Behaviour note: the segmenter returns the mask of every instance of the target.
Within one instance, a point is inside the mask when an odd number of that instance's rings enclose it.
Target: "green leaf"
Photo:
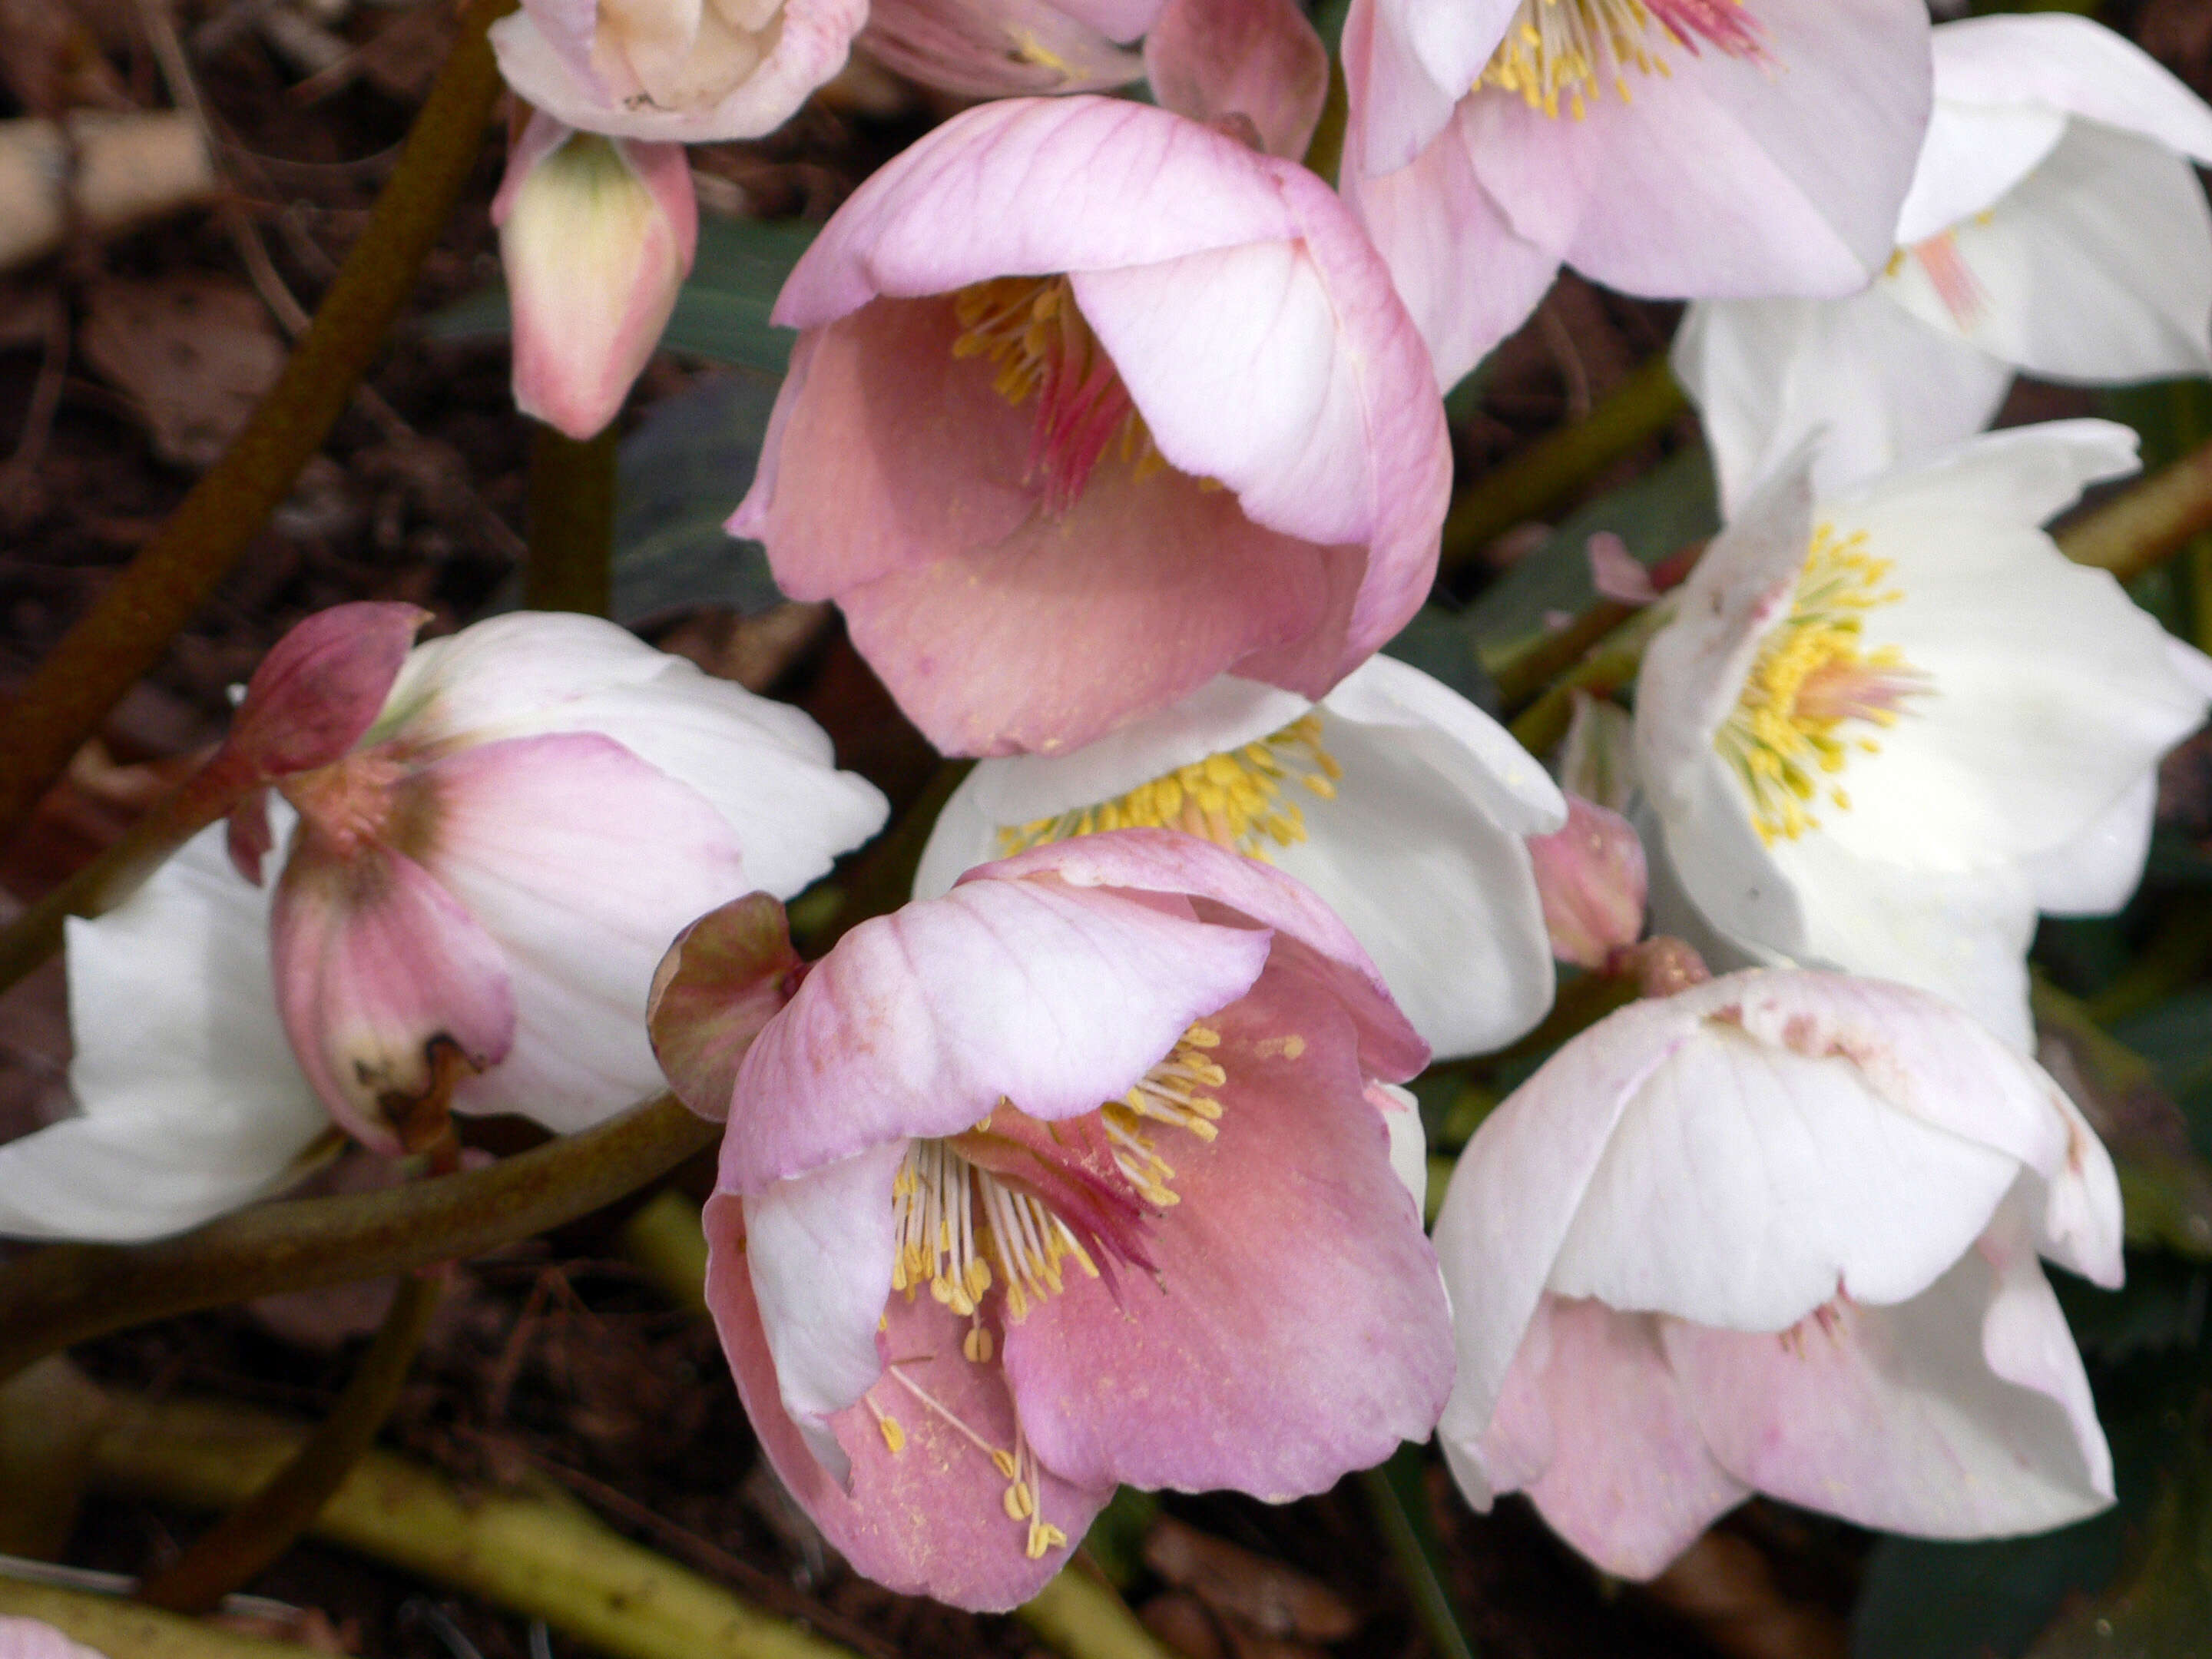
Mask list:
[[[714,377],[653,406],[619,452],[613,572],[615,617],[630,624],[694,604],[723,604],[751,614],[767,611],[781,601],[760,544],[731,538],[721,526],[750,486],[776,388],[762,374],[741,370]]]

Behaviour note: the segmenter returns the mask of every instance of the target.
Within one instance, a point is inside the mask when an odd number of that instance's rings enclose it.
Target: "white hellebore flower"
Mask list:
[[[1832,434],[1814,479],[1827,490],[1923,458],[1985,427],[2018,371],[2062,382],[2112,384],[2212,373],[2212,216],[2191,161],[2212,163],[2212,108],[2126,40],[2081,17],[2054,14],[1973,18],[1934,30],[1936,106],[1886,275],[1850,299],[1735,301],[1694,305],[1675,341],[1674,366],[1700,405],[1727,504],[1736,506],[1808,434],[1825,425]]]
[[[2130,603],[2109,574],[2071,564],[2038,527],[2093,482],[2133,470],[2135,435],[2110,422],[2079,421],[2010,430],[1974,440],[1920,470],[1898,473],[1815,505],[1802,457],[1709,547],[1645,653],[1636,696],[1637,770],[1675,875],[1706,921],[1760,959],[1831,966],[1921,987],[1949,998],[2023,1052],[2032,1039],[2024,957],[2039,911],[2087,915],[2118,909],[2139,878],[2150,832],[2158,758],[2205,717],[2212,665]]]
[[[1376,656],[1316,704],[1278,689],[1229,676],[1073,753],[982,760],[949,800],[924,853],[915,885],[917,899],[940,896],[969,867],[1037,845],[1096,831],[1146,825],[1182,830],[1276,864],[1322,896],[1374,958],[1397,1002],[1440,1059],[1494,1049],[1532,1027],[1551,1004],[1554,970],[1526,838],[1560,829],[1565,804],[1544,771],[1496,722],[1436,680],[1401,661]]]
[[[2081,1365],[2038,1253],[2109,1288],[2122,1279],[2120,1194],[2109,1157],[2057,1084],[1953,1008],[1907,988],[1811,972],[1753,969],[1621,1010],[1572,1040],[1486,1121],[1458,1164],[1434,1237],[1455,1311],[1459,1373],[1438,1433],[1456,1480],[1478,1508],[1502,1492],[1524,1489],[1554,1530],[1611,1572],[1656,1574],[1722,1513],[1757,1491],[1883,1529],[1948,1539],[2045,1530],[2103,1509],[2112,1500],[2112,1464]]]
[[[282,872],[264,885],[248,879],[275,839],[257,794],[222,824],[200,833],[113,912],[67,925],[76,1115],[0,1147],[0,1234],[126,1241],[193,1226],[280,1186],[336,1126],[386,1154],[422,1150],[443,1134],[447,1111],[524,1114],[558,1133],[588,1127],[663,1087],[644,1023],[653,971],[672,938],[698,915],[751,889],[791,896],[881,825],[887,805],[871,785],[835,769],[827,737],[801,713],[706,676],[610,623],[579,616],[517,613],[405,650],[422,612],[365,604],[312,617],[271,652],[241,708],[231,747],[251,746],[281,795]]]

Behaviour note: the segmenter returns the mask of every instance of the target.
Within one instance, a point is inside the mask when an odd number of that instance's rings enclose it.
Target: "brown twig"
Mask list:
[[[538,425],[533,433],[528,480],[527,550],[523,593],[526,608],[608,616],[612,604],[611,553],[616,501],[617,433],[612,423],[589,440],[578,442],[550,426]]]

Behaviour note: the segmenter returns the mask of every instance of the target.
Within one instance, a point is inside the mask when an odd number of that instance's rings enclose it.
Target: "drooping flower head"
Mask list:
[[[1896,232],[1897,252],[1870,288],[1845,299],[1743,299],[1695,306],[1676,337],[1673,362],[1699,404],[1726,501],[1739,505],[1783,460],[1825,425],[1814,479],[1823,491],[1840,489],[1899,465],[1915,464],[1983,428],[1995,415],[2017,369],[2059,382],[2113,383],[2212,373],[2212,215],[2191,162],[2212,162],[2212,109],[2133,44],[2083,17],[2054,15],[1978,17],[1934,30],[1935,112]]]
[[[866,0],[525,0],[521,10],[492,26],[491,39],[507,84],[536,108],[576,129],[620,137],[688,144],[757,137],[781,126],[813,90],[843,68],[852,38],[867,19]]]
[[[1006,1608],[1040,1589],[1116,1486],[1238,1488],[1274,1500],[1316,1492],[1429,1431],[1450,1382],[1449,1315],[1414,1200],[1392,1157],[1419,1165],[1418,1118],[1388,1085],[1419,1069],[1427,1052],[1344,927],[1290,878],[1194,837],[1136,829],[1052,844],[969,872],[951,892],[854,928],[810,973],[744,1055],[728,1105],[719,1186],[708,1207],[709,1301],[750,1415],[784,1484],[857,1570],[891,1587],[977,1607]]]
[[[1565,805],[1540,767],[1488,716],[1418,669],[1377,655],[1317,703],[1254,682],[1226,677],[1072,755],[985,760],[960,785],[938,819],[916,875],[917,897],[947,892],[963,871],[987,860],[1082,835],[1132,827],[1175,828],[1275,865],[1311,888],[1361,940],[1413,1024],[1442,1058],[1495,1050],[1527,1031],[1551,1005],[1553,974],[1528,838],[1560,829]]]
[[[1525,1490],[1553,1528],[1608,1571],[1642,1577],[1658,1572],[1715,1518],[1755,1491],[1889,1531],[1966,1539],[2048,1529],[2103,1509],[2112,1498],[2112,1464],[2083,1370],[2038,1253],[2111,1288],[2122,1277],[2119,1187],[2105,1149],[2053,1080],[1944,1002],[1903,987],[1818,973],[1753,969],[1620,1011],[1571,1041],[1485,1121],[1460,1161],[1437,1224],[1437,1246],[1453,1299],[1460,1366],[1439,1436],[1460,1486],[1480,1508],[1504,1491]]]
[[[990,104],[946,122],[872,177],[832,219],[786,284],[775,319],[801,331],[753,487],[730,527],[763,540],[786,593],[840,603],[857,646],[924,733],[947,753],[1055,752],[1076,747],[1230,671],[1316,698],[1365,659],[1415,611],[1431,584],[1450,468],[1442,411],[1424,352],[1379,261],[1337,198],[1310,173],[1183,117],[1131,102],[1085,97]]]
[[[1803,455],[1713,543],[1680,593],[1675,617],[1651,640],[1637,686],[1638,772],[1674,867],[1703,917],[1736,943],[1771,958],[1840,967],[1938,991],[2025,1052],[2029,1035],[2024,956],[2037,911],[2093,915],[2119,908],[2139,878],[2149,836],[2157,758],[2203,720],[2212,667],[2132,604],[2108,574],[2071,564],[2038,527],[2093,481],[2133,470],[2135,434],[2104,422],[2070,422],[1999,433],[1816,505]]]
[[[1613,289],[1658,297],[1842,295],[1863,285],[1885,262],[1930,108],[1928,15],[1922,0],[1356,0],[1346,26],[1344,59],[1351,105],[1342,183],[1384,255],[1449,386],[1529,314],[1562,263]]]
[[[738,892],[795,893],[881,823],[886,806],[872,787],[834,769],[826,738],[801,714],[706,676],[606,623],[574,616],[514,613],[408,650],[421,611],[368,603],[320,612],[283,640],[255,677],[214,770],[249,788],[230,821],[201,834],[114,912],[68,927],[75,1092],[83,1113],[0,1148],[0,1232],[133,1239],[173,1231],[260,1195],[335,1123],[369,1148],[392,1155],[437,1145],[450,1112],[523,1114],[558,1132],[585,1127],[659,1091],[644,1017],[654,966],[684,923]],[[275,879],[258,884],[282,834]]]

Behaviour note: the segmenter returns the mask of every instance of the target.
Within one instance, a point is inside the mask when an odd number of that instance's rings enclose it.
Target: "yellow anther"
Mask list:
[[[1029,1528],[1025,1546],[1027,1559],[1038,1560],[1051,1549],[1063,1546],[1067,1542],[1066,1534],[1056,1526],[1040,1521],[1033,1521]]]
[[[890,1452],[895,1455],[902,1452],[906,1445],[906,1436],[902,1426],[896,1419],[887,1414],[878,1416],[878,1426],[884,1442]]]
[[[979,1364],[988,1364],[994,1354],[994,1340],[989,1328],[978,1323],[971,1326],[963,1340],[963,1356],[972,1363]]]
[[[1735,771],[1749,798],[1752,821],[1764,842],[1793,839],[1820,825],[1810,809],[1826,781],[1842,771],[1854,746],[1863,752],[1878,752],[1878,744],[1863,738],[1847,739],[1843,728],[1854,723],[1880,728],[1895,725],[1905,700],[1932,690],[1929,679],[1905,659],[1899,647],[1865,648],[1863,638],[1865,617],[1903,598],[1888,582],[1891,564],[1868,553],[1864,532],[1841,538],[1826,524],[1817,528],[1787,617],[1765,640],[1734,708],[1714,735],[1715,749]],[[1826,782],[1829,799],[1838,810],[1849,811],[1850,797],[1838,783]]]
[[[1026,1481],[1017,1479],[1005,1489],[1002,1495],[1002,1503],[1008,1517],[1018,1521],[1029,1519],[1035,1515],[1035,1498]]]
[[[1475,82],[1512,93],[1553,119],[1560,115],[1563,95],[1571,117],[1579,121],[1607,87],[1625,105],[1632,101],[1631,73],[1668,77],[1672,71],[1666,52],[1668,42],[1695,52],[1710,45],[1726,55],[1758,61],[1765,58],[1755,24],[1700,0],[1523,0],[1516,19]]]
[[[1011,1480],[1015,1478],[1018,1466],[1015,1457],[1011,1452],[999,1449],[993,1449],[990,1453],[991,1459],[1002,1478]]]

